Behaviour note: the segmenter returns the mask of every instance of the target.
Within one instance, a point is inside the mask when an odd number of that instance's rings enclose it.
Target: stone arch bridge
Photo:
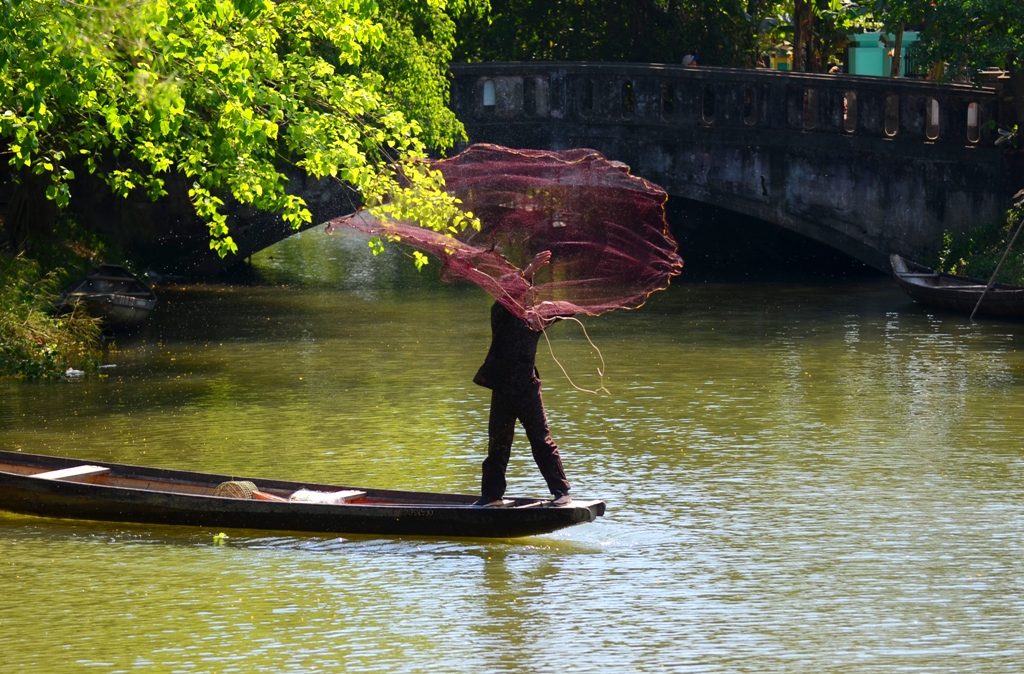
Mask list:
[[[470,141],[543,149],[590,147],[631,166],[633,172],[664,187],[670,195],[708,204],[774,224],[823,243],[879,269],[887,269],[890,251],[918,257],[938,249],[944,231],[960,232],[1003,217],[1010,197],[1024,177],[1019,157],[993,145],[999,134],[993,126],[1009,108],[998,87],[942,86],[923,81],[768,71],[658,65],[530,62],[453,65],[452,107],[466,126]],[[276,217],[229,206],[229,222],[240,254],[221,260],[209,250],[207,229],[191,213],[185,183],[169,185],[170,196],[155,205],[143,199],[114,200],[106,189],[93,189],[78,210],[156,271],[194,276],[214,274],[294,232]],[[295,174],[289,190],[304,196],[318,223],[351,210],[352,199],[337,185]]]
[[[1011,196],[1024,180],[1020,159],[996,146],[996,123],[1009,107],[998,86],[938,85],[927,81],[771,71],[654,65],[565,63],[454,64],[452,105],[472,141],[542,149],[589,147],[629,165],[634,173],[662,186],[668,193],[768,221],[839,250],[878,269],[887,270],[889,252],[918,257],[938,249],[945,231],[960,232],[1003,218]]]

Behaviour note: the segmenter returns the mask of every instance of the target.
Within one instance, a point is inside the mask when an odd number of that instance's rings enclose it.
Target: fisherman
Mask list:
[[[532,326],[497,301],[491,307],[492,341],[486,358],[473,380],[477,384],[492,390],[488,427],[488,455],[483,463],[481,497],[474,505],[482,507],[502,506],[506,486],[505,472],[509,461],[516,420],[521,422],[531,445],[533,456],[553,496],[552,504],[558,506],[571,504],[570,485],[566,478],[557,446],[551,437],[541,394],[541,380],[534,364],[539,338],[545,326],[539,320]],[[521,273],[522,279],[529,284],[537,270],[550,262],[551,251],[541,251]]]

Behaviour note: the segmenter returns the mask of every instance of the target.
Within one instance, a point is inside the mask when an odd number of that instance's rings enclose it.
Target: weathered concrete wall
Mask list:
[[[985,123],[997,118],[1000,104],[995,89],[938,85],[923,81],[677,66],[564,63],[454,64],[453,108],[465,124],[471,141],[547,149],[590,147],[631,166],[635,173],[663,186],[669,194],[708,203],[777,224],[838,249],[879,269],[887,269],[890,251],[917,258],[938,249],[944,231],[960,232],[1003,217],[1009,197],[1024,178],[1019,160],[994,146],[996,131]]]

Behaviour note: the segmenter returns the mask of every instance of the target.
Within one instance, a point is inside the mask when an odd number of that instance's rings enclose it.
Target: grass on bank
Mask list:
[[[94,261],[107,257],[107,245],[95,235],[80,227],[71,216],[62,216],[53,228],[40,228],[32,231],[22,255],[12,255],[3,245],[3,237],[0,237],[0,378],[53,379],[63,377],[69,367],[87,371],[98,365],[102,351],[101,329],[97,320],[77,309],[73,314],[54,316],[54,304],[62,289],[94,266]],[[5,233],[0,217],[0,234]]]
[[[54,316],[54,303],[66,280],[61,270],[42,273],[37,262],[20,256],[12,257],[0,254],[0,377],[19,377],[31,379],[49,379],[62,377],[69,367],[82,370],[92,369],[99,363],[101,330],[98,321],[80,311],[60,316]]]

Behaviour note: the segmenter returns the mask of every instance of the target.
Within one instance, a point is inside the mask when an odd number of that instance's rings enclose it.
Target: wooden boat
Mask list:
[[[98,266],[66,289],[57,300],[58,313],[68,312],[81,303],[90,315],[100,319],[105,327],[113,330],[133,327],[146,319],[156,306],[158,298],[151,288],[121,266],[105,264]]]
[[[0,450],[0,510],[49,517],[157,524],[350,534],[505,538],[540,534],[591,521],[605,513],[604,501],[575,501],[565,506],[553,506],[550,501],[524,498],[507,499],[503,507],[474,507],[475,496],[380,490],[239,477],[98,462],[89,462]],[[311,491],[320,502],[290,500],[293,496],[308,496]]]
[[[973,312],[988,282],[983,280],[939,272],[892,253],[890,260],[896,282],[913,299],[926,306],[969,314]],[[1024,318],[1024,287],[996,283],[987,291],[977,313],[993,316]]]

